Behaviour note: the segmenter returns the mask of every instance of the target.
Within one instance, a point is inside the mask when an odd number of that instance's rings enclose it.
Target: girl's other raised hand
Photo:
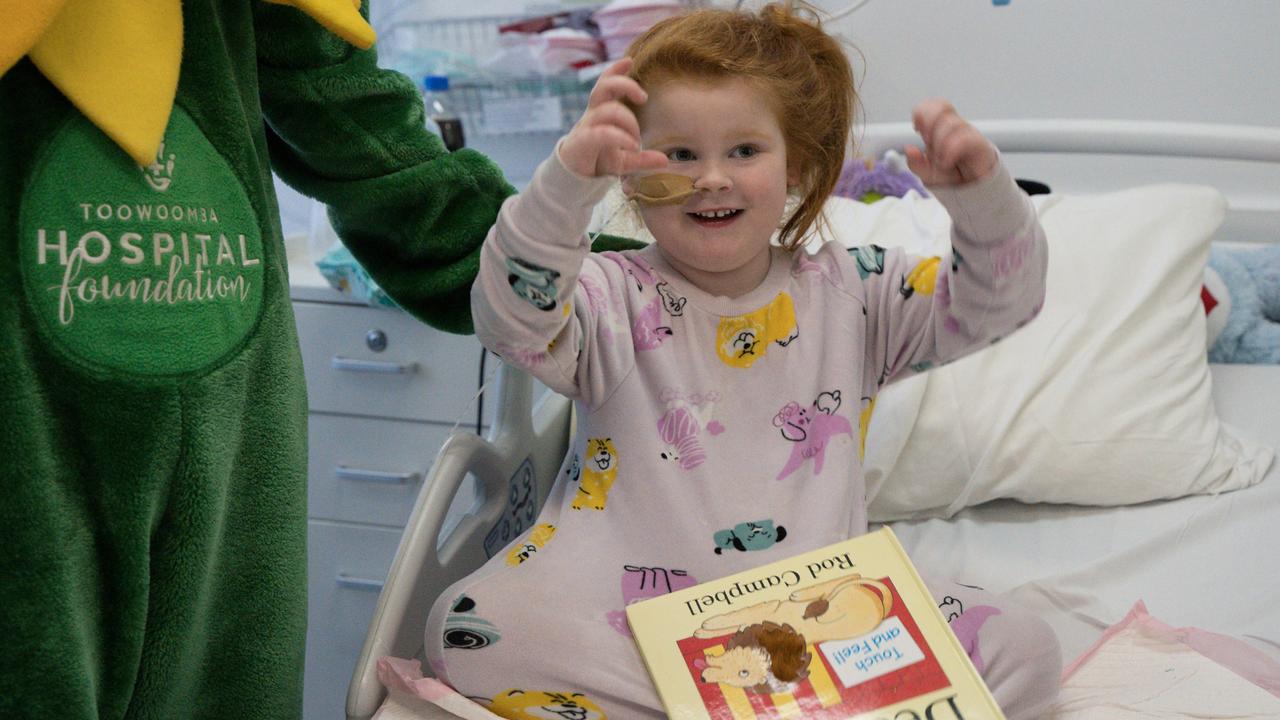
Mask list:
[[[637,106],[646,102],[647,94],[636,81],[626,75],[632,64],[631,58],[623,58],[604,71],[590,93],[587,109],[560,145],[559,156],[566,167],[579,175],[593,177],[612,175],[621,176],[640,171],[657,170],[667,166],[668,160],[662,152],[641,150],[640,128],[635,113],[621,101],[625,98]]]
[[[944,99],[932,99],[921,102],[913,111],[913,126],[924,142],[924,149],[909,145],[905,148],[908,168],[927,185],[956,185],[978,181],[990,175],[998,163],[997,149],[982,133],[960,116],[952,104]]]

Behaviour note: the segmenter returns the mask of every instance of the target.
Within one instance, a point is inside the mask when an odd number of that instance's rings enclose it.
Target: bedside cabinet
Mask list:
[[[430,328],[401,311],[365,306],[323,286],[295,287],[292,292],[309,400],[308,537],[308,626],[304,696],[304,720],[339,720],[345,717],[345,694],[382,586],[427,470],[457,421],[459,431],[476,432],[476,403],[471,402],[479,387],[480,344],[474,338],[448,334]],[[465,488],[449,512],[455,520],[471,508],[477,498]],[[485,425],[493,415],[492,393],[487,393]],[[497,366],[490,355],[486,375]]]

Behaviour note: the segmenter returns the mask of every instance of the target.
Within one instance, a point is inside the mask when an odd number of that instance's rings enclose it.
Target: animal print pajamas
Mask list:
[[[429,667],[450,685],[508,717],[662,718],[662,708],[629,633],[623,610],[628,603],[814,549],[868,531],[861,447],[877,392],[884,384],[979,349],[1032,319],[1042,303],[1048,250],[1033,208],[1001,164],[992,177],[966,187],[932,189],[954,218],[951,256],[917,259],[898,250],[825,244],[814,253],[773,249],[769,274],[757,288],[737,298],[715,297],[688,283],[653,246],[637,251],[591,255],[584,228],[611,180],[578,177],[553,156],[544,163],[525,192],[508,200],[484,247],[472,299],[477,333],[485,346],[575,400],[579,426],[560,476],[534,525],[436,601],[425,630]],[[930,589],[968,635],[968,645],[1009,717],[1036,717],[1055,696],[1060,662],[1056,641],[1045,623],[967,587],[934,582]]]

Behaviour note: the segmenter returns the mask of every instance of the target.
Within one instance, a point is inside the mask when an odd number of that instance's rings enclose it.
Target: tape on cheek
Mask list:
[[[692,178],[672,173],[658,173],[639,177],[634,184],[634,190],[627,194],[628,198],[644,206],[655,206],[681,204],[696,193]]]

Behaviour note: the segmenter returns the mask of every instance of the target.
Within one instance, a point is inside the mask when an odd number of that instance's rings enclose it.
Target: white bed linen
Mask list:
[[[891,525],[922,572],[949,577],[1016,600],[1047,620],[1059,635],[1066,663],[1088,649],[1106,628],[1122,620],[1138,600],[1144,600],[1152,615],[1173,626],[1192,626],[1239,638],[1280,660],[1280,462],[1275,462],[1259,485],[1233,492],[1111,508],[1035,505],[1000,500],[965,510],[949,520],[902,521]],[[1220,417],[1241,435],[1273,447],[1280,446],[1280,366],[1212,365],[1213,395]]]
[[[1152,615],[1171,625],[1195,627],[1240,638],[1280,661],[1280,475],[1277,461],[1263,481],[1253,487],[1217,496],[1195,496],[1124,507],[1025,505],[1010,501],[997,501],[963,511],[949,520],[901,521],[892,525],[914,560],[925,572],[943,574],[1015,599],[1044,617],[1054,627],[1062,644],[1064,664],[1070,663],[1099,639],[1105,629],[1123,620],[1138,600],[1144,600]],[[1274,447],[1280,446],[1280,366],[1211,365],[1213,394],[1220,417],[1243,436]],[[459,717],[418,699],[393,693],[377,720],[452,719]],[[477,716],[493,717],[477,705]]]

